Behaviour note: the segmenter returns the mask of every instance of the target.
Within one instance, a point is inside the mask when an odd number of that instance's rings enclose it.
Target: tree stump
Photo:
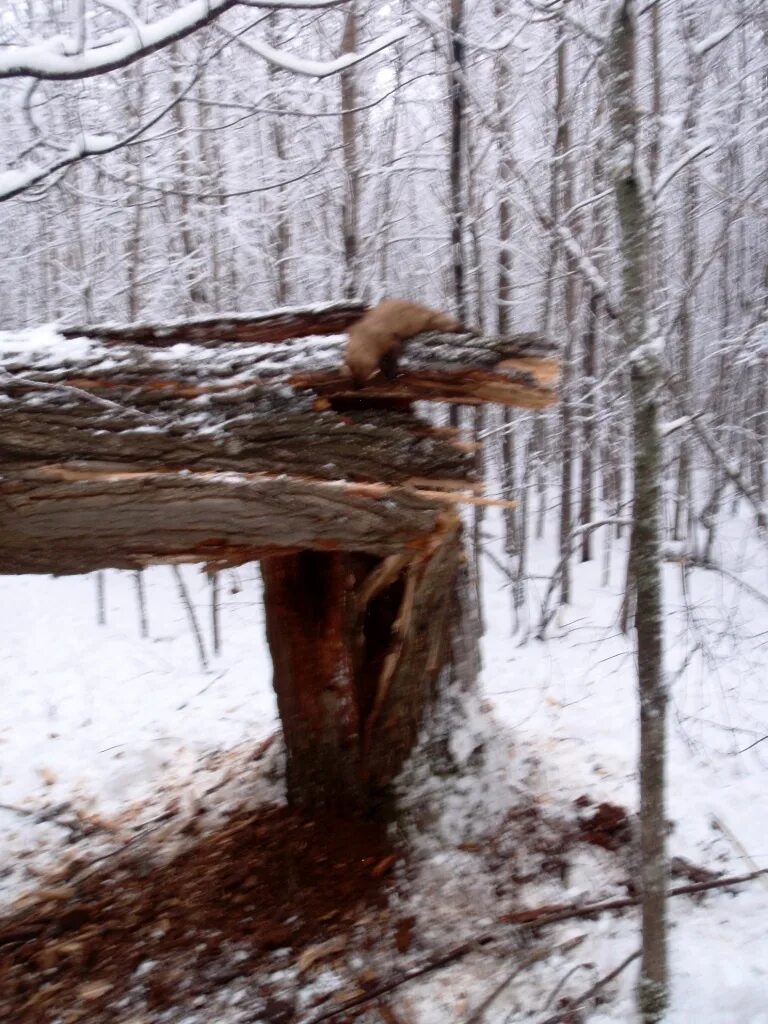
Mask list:
[[[452,630],[457,626],[457,587],[462,556],[460,523],[456,517],[429,553],[414,556],[395,554],[382,559],[363,553],[330,553],[309,551],[262,560],[268,640],[272,655],[275,687],[286,746],[288,798],[294,805],[313,810],[320,808],[341,815],[387,811],[392,783],[413,748],[450,658]]]

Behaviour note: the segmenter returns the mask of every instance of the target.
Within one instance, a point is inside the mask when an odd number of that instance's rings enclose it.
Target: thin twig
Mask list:
[[[191,600],[182,575],[178,566],[173,564],[172,569],[181,600],[186,609],[195,639],[201,665],[204,670],[208,670],[208,662],[201,632],[193,604]]]
[[[353,997],[310,1019],[302,1024],[320,1024],[372,1001],[382,995],[392,991],[413,980],[441,969],[474,952],[499,941],[503,934],[499,929],[482,933],[450,949],[435,955],[426,962],[409,970],[398,972],[363,994]],[[506,915],[500,922],[514,925],[521,929],[536,928],[574,918],[587,917],[611,910],[625,909],[639,905],[639,897],[624,897],[578,906],[547,906],[517,914]],[[667,896],[689,895],[748,882],[768,873],[767,869],[746,874],[676,887],[668,891]],[[601,983],[606,984],[628,964],[624,963]]]
[[[754,859],[741,841],[729,827],[725,823],[721,818],[713,814],[712,817],[712,822],[717,829],[729,840],[732,845],[740,854],[748,865],[755,871],[760,870]],[[761,875],[760,880],[767,889],[768,887],[768,876]]]
[[[608,911],[624,909],[640,905],[641,900],[640,896],[627,896],[599,902],[577,905],[553,905],[506,915],[500,919],[506,923],[526,927],[538,927],[576,918],[587,917]],[[691,895],[715,889],[721,889],[754,880],[759,877],[768,874],[768,869],[760,869],[743,875],[733,876],[679,886],[668,890],[667,897],[682,895]]]
[[[331,1010],[327,1010],[305,1022],[305,1024],[320,1024],[359,1006],[364,1005],[397,988],[415,979],[436,971],[489,944],[499,937],[493,933],[487,933],[451,948],[435,956],[425,963],[406,971],[399,972],[363,994],[348,999]]]
[[[579,935],[563,942],[553,947],[538,947],[521,959],[512,970],[488,995],[475,1009],[467,1019],[465,1024],[480,1024],[487,1010],[520,973],[526,969],[558,952],[567,952],[579,945],[585,939],[586,935]]]
[[[131,407],[127,407],[113,401],[95,395],[88,391],[70,384],[45,382],[12,373],[0,368],[0,377],[10,385],[20,384],[32,388],[60,393],[71,393],[79,398],[92,403],[102,408],[123,413],[129,413],[146,418],[144,414]]]
[[[642,951],[638,949],[631,954],[614,969],[573,1000],[569,1001],[568,1006],[539,1022],[537,1024],[560,1024],[574,1008],[588,1001],[602,989],[609,984],[633,962],[640,957]]]
[[[746,752],[755,747],[764,741],[768,740],[768,735],[759,738],[752,743],[751,744],[735,752],[739,754]]]

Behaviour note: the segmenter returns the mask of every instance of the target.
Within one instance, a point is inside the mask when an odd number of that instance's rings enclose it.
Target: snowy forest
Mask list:
[[[21,1024],[321,1024],[519,1024],[768,1024],[768,814],[768,58],[768,9],[762,0],[432,0],[1,0],[0,5],[0,281],[0,686],[0,1017]],[[415,747],[385,731],[378,757],[398,765],[394,814],[344,821],[299,812],[290,722],[277,681],[289,652],[331,680],[336,665],[316,663],[298,611],[331,629],[311,600],[289,604],[310,577],[286,573],[263,538],[245,557],[162,558],[163,544],[81,564],[77,540],[32,540],[20,555],[19,495],[60,475],[75,489],[84,451],[72,446],[72,402],[105,466],[126,469],[116,437],[135,412],[137,439],[162,430],[172,446],[157,456],[197,500],[190,474],[217,468],[221,517],[254,496],[239,487],[242,399],[183,409],[138,395],[158,366],[183,389],[251,365],[268,391],[274,348],[195,349],[201,329],[283,321],[332,325],[280,337],[329,336],[314,364],[311,345],[298,354],[314,403],[291,405],[295,378],[273,389],[267,409],[314,433],[303,462],[281,438],[266,459],[276,491],[302,474],[334,480],[313,415],[338,415],[380,475],[350,477],[362,489],[402,484],[382,452],[394,429],[434,537],[449,495],[458,526],[429,585],[416,581],[390,535],[342,545],[382,559],[355,593],[390,594],[377,610],[384,633],[443,631],[423,659],[440,683],[431,716],[403,713]],[[453,391],[422,374],[441,347],[406,342],[399,405],[374,404],[357,420],[328,374],[354,318],[386,297],[400,297],[455,316],[468,332],[455,342]],[[375,752],[374,724],[388,730],[387,687],[371,696],[363,750]],[[232,432],[213,468],[199,446],[223,424]],[[28,523],[43,522],[56,490],[35,492]],[[150,337],[148,355],[122,346],[135,328]],[[334,600],[349,583],[313,569]],[[122,531],[122,510],[104,504],[98,518]],[[371,660],[410,656],[403,639]],[[152,512],[146,534],[170,529]],[[557,401],[546,376],[558,359]],[[248,430],[262,430],[260,396]]]

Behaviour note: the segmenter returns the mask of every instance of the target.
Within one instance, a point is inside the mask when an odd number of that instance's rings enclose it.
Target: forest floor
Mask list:
[[[631,647],[616,627],[623,560],[614,552],[607,586],[600,583],[601,559],[575,567],[574,605],[561,611],[544,641],[520,639],[535,622],[546,583],[537,583],[519,630],[511,635],[509,590],[490,562],[485,567],[484,703],[468,707],[466,726],[455,736],[454,755],[468,758],[483,744],[481,767],[452,780],[430,778],[418,762],[409,771],[410,798],[399,829],[351,831],[338,821],[308,822],[287,812],[281,801],[281,754],[255,567],[227,576],[222,609],[222,651],[203,668],[169,569],[146,572],[149,638],[141,638],[132,574],[106,573],[106,625],[96,625],[96,579],[0,578],[2,712],[0,720],[0,1019],[16,1022],[114,1024],[307,1024],[324,1020],[418,1024],[631,1022],[639,937],[637,912],[631,905],[585,914],[587,903],[633,899],[632,814],[636,805],[636,708]],[[689,888],[767,867],[768,675],[766,607],[724,576],[665,567],[667,664],[670,681],[670,841],[675,885]],[[768,1024],[768,885],[764,875],[748,883],[677,896],[670,902],[673,987],[669,1024]],[[736,521],[722,535],[717,558],[764,593],[767,559]],[[205,644],[210,649],[209,592],[204,575],[185,569]],[[551,544],[535,548],[535,572],[552,567]]]

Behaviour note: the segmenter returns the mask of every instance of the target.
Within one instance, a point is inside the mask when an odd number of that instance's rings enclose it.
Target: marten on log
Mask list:
[[[349,328],[345,359],[349,372],[358,388],[379,369],[390,380],[394,378],[397,368],[397,358],[405,340],[426,331],[439,331],[449,333],[459,333],[465,330],[464,326],[452,316],[403,299],[385,299],[380,302]]]

